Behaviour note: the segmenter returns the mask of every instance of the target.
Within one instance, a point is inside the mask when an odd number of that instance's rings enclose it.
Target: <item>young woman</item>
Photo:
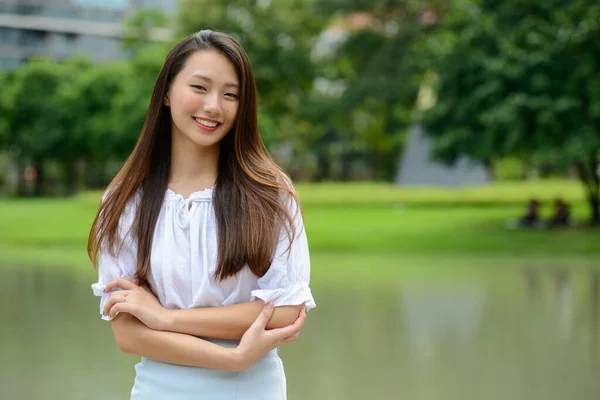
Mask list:
[[[285,400],[285,377],[276,347],[296,340],[308,310],[316,306],[309,288],[309,253],[298,200],[286,175],[268,156],[258,131],[256,89],[252,69],[246,53],[236,41],[226,34],[205,30],[189,36],[174,47],[168,55],[157,79],[141,135],[131,155],[107,189],[90,232],[88,251],[99,272],[99,281],[92,286],[94,293],[101,298],[100,308],[104,319],[109,320],[117,343],[122,351],[140,355],[131,399],[201,399],[222,400],[244,399]]]

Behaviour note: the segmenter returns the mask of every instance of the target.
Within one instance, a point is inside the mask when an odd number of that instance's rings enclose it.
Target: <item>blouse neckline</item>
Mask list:
[[[176,192],[169,188],[167,188],[166,193],[166,199],[174,201],[180,203],[186,203],[193,200],[212,200],[213,191],[216,185],[210,187],[199,191],[193,192],[186,199],[182,195]]]

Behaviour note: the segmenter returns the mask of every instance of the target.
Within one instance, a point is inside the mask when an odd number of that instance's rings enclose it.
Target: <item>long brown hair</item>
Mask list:
[[[258,129],[256,84],[248,56],[238,42],[228,35],[220,32],[205,30],[188,36],[170,51],[156,81],[144,125],[133,151],[108,187],[104,199],[100,204],[88,238],[88,256],[97,267],[99,251],[108,251],[116,257],[126,235],[133,234],[137,245],[136,277],[141,284],[147,284],[154,231],[168,184],[171,158],[171,117],[169,108],[163,104],[163,100],[171,84],[184,65],[189,55],[196,51],[205,50],[217,51],[226,56],[236,69],[240,85],[238,112],[233,126],[220,143],[217,179],[213,193],[213,204],[217,222],[218,256],[215,277],[221,280],[237,274],[246,264],[256,276],[263,276],[271,263],[280,235],[281,229],[285,229],[290,245],[295,235],[294,216],[288,211],[290,202],[297,204],[300,213],[298,200],[286,175],[268,155]],[[120,220],[125,208],[139,193],[139,201],[135,203],[135,217],[127,233],[120,230]]]

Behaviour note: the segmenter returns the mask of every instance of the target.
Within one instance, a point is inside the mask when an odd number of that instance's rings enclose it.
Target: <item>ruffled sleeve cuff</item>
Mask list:
[[[104,316],[103,313],[104,308],[109,298],[111,293],[104,293],[105,285],[98,282],[99,283],[92,284],[92,289],[95,296],[101,297],[100,302],[100,314],[102,319],[106,321],[110,321],[113,319],[109,316],[111,315]]]
[[[275,306],[284,306],[299,305],[304,303],[306,311],[308,311],[316,307],[310,288],[307,283],[298,283],[286,288],[252,290],[251,295],[251,300],[260,299],[266,303],[269,302],[273,302]]]

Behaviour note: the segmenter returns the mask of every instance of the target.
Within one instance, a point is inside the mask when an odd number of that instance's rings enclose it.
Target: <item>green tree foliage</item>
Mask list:
[[[338,89],[337,96],[326,93],[317,94],[318,100],[309,106],[309,115],[326,126],[328,134],[316,138],[317,148],[322,148],[329,140],[342,146],[342,159],[349,161],[355,158],[364,158],[370,167],[372,178],[391,180],[395,172],[405,130],[412,121],[412,112],[419,89],[419,78],[423,73],[422,67],[415,58],[414,43],[429,31],[438,16],[444,13],[444,6],[432,1],[382,0],[367,1],[357,0],[327,0],[319,3],[322,10],[335,16],[331,23],[330,32],[341,34],[342,39],[321,61],[323,80]],[[321,164],[325,165],[327,157],[323,157]]]
[[[67,77],[65,68],[57,68],[54,62],[36,60],[17,70],[10,77],[11,83],[5,87],[5,112],[3,125],[8,129],[4,142],[17,156],[19,160],[18,164],[22,166],[26,156],[32,161],[37,170],[37,176],[35,188],[36,195],[42,195],[45,178],[45,163],[53,150],[59,147],[64,137],[62,124],[63,116],[60,101],[56,94],[62,81]]]
[[[463,153],[488,162],[500,157],[513,156],[562,159],[574,163],[588,191],[593,223],[600,223],[600,184],[596,170],[600,161],[600,75],[600,3],[589,0],[577,0],[566,2],[555,0],[541,1],[527,0],[521,1],[459,0],[436,33],[426,39],[426,58],[437,77],[434,87],[437,103],[424,114],[424,122],[428,130],[436,139],[438,156],[451,162]]]
[[[75,193],[77,186],[76,163],[83,161],[90,163],[105,163],[110,160],[122,160],[128,154],[137,138],[145,114],[144,103],[137,100],[143,112],[132,113],[120,106],[122,98],[135,92],[126,92],[134,86],[134,72],[130,65],[118,64],[103,66],[93,66],[85,59],[73,59],[63,63],[46,60],[34,60],[13,71],[2,75],[5,90],[0,98],[1,149],[9,149],[11,154],[16,156],[17,168],[21,175],[26,164],[33,164],[37,172],[34,194],[38,196],[43,195],[46,178],[46,168],[49,161],[62,166],[65,191],[69,194]],[[138,126],[137,131],[122,129],[127,123]],[[24,195],[23,176],[19,176],[20,195]],[[131,121],[137,116],[137,124]]]
[[[124,25],[123,46],[126,50],[134,53],[156,42],[156,40],[163,40],[166,38],[156,37],[156,35],[166,34],[166,29],[169,24],[169,18],[160,11],[151,9],[142,10],[127,19]]]
[[[115,94],[111,102],[112,109],[110,119],[114,141],[112,149],[115,159],[124,159],[131,151],[140,134],[145,118],[155,82],[169,49],[166,44],[154,44],[145,47],[136,53],[129,62],[127,67],[123,67],[120,71],[126,78],[120,81],[119,90]]]

